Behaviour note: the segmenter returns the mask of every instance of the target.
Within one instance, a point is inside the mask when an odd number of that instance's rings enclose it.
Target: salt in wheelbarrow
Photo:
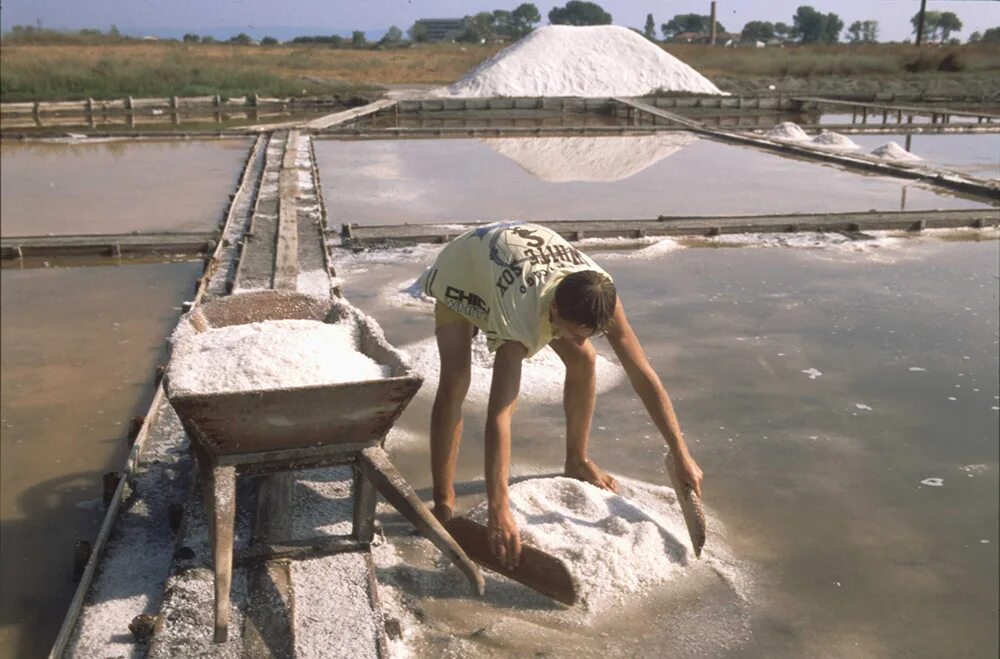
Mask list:
[[[355,464],[353,526],[352,535],[361,547],[369,544],[373,536],[376,489],[464,572],[477,594],[483,594],[484,580],[478,568],[434,517],[394,467],[380,444],[423,380],[411,370],[400,353],[387,343],[378,325],[346,302],[272,290],[221,297],[195,308],[182,322],[190,324],[189,330],[200,332],[211,328],[271,320],[295,319],[354,324],[359,338],[357,350],[391,369],[389,378],[313,386],[230,393],[195,394],[172,391],[168,372],[165,390],[191,440],[199,467],[215,562],[215,642],[224,642],[228,638],[229,601],[232,574],[236,476],[244,474],[266,474],[344,463]]]

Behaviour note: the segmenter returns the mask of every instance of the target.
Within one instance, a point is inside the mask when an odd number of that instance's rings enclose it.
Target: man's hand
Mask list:
[[[684,483],[690,486],[700,499],[702,495],[701,486],[703,478],[703,472],[691,456],[685,450],[676,457],[675,462],[678,478]]]
[[[521,539],[516,523],[508,507],[504,506],[495,511],[491,510],[488,517],[488,536],[491,549],[502,565],[509,570],[516,568],[519,564],[521,549]]]

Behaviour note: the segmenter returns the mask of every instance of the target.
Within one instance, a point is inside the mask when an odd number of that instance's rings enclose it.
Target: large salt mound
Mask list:
[[[672,91],[709,94],[723,94],[713,83],[689,66],[631,30],[620,26],[592,26],[580,27],[556,25],[538,28],[526,37],[487,60],[458,81],[442,91],[443,95],[466,97],[517,97],[564,96],[588,97],[641,96],[660,91]]]
[[[672,489],[621,478],[619,484],[622,494],[615,494],[574,479],[558,477],[526,480],[509,486],[510,508],[519,528],[523,542],[563,559],[577,584],[581,607],[593,612],[625,601],[628,596],[641,593],[654,586],[671,580],[686,568],[693,555],[687,539],[688,535]],[[469,512],[468,517],[486,523],[486,501]]]
[[[171,393],[193,393],[198,394],[263,390],[352,382],[388,377],[390,368],[378,364],[356,350],[356,338],[351,327],[340,324],[330,324],[306,320],[278,320],[215,328],[199,333],[177,331],[173,337],[173,353],[167,373]]]
[[[813,145],[829,149],[842,150],[855,150],[861,147],[843,134],[823,130],[820,134],[812,138],[809,142]]]
[[[922,160],[920,157],[908,151],[897,143],[893,141],[879,146],[872,150],[871,154],[879,158],[904,161],[913,161]]]
[[[611,182],[627,179],[698,140],[696,136],[686,133],[661,133],[653,135],[628,137],[611,136],[579,137],[501,138],[484,140],[490,148],[515,162],[525,170],[542,180],[550,182],[586,181],[591,182]]]
[[[765,137],[772,139],[795,141],[801,141],[810,140],[809,135],[793,122],[782,122],[765,133]]]

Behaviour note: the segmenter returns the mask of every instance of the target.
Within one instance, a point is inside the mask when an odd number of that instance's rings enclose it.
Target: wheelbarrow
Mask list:
[[[352,538],[360,548],[368,545],[373,538],[376,489],[465,573],[476,593],[482,595],[485,583],[478,568],[424,505],[389,460],[381,446],[389,430],[423,382],[421,377],[413,373],[402,354],[389,344],[376,323],[343,300],[318,298],[291,292],[270,290],[221,297],[194,308],[181,322],[183,331],[203,332],[213,328],[271,320],[315,320],[330,323],[352,323],[357,330],[359,352],[390,368],[390,378],[314,386],[228,393],[195,394],[171,391],[169,371],[165,380],[166,393],[191,440],[199,468],[214,555],[215,601],[215,642],[225,642],[228,637],[229,606],[233,559],[233,537],[237,476],[269,474],[350,462],[355,465]]]

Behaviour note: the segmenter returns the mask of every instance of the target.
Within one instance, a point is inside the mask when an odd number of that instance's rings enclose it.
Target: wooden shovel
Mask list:
[[[706,525],[704,511],[699,497],[690,486],[680,480],[672,452],[668,451],[665,457],[666,467],[682,511],[696,557],[700,557],[706,538]]]
[[[451,519],[444,524],[445,528],[472,560],[487,568],[514,580],[552,599],[568,605],[573,605],[578,599],[577,587],[563,561],[539,549],[523,543],[519,566],[511,570],[505,569],[490,549],[487,527],[467,518],[458,516]]]

